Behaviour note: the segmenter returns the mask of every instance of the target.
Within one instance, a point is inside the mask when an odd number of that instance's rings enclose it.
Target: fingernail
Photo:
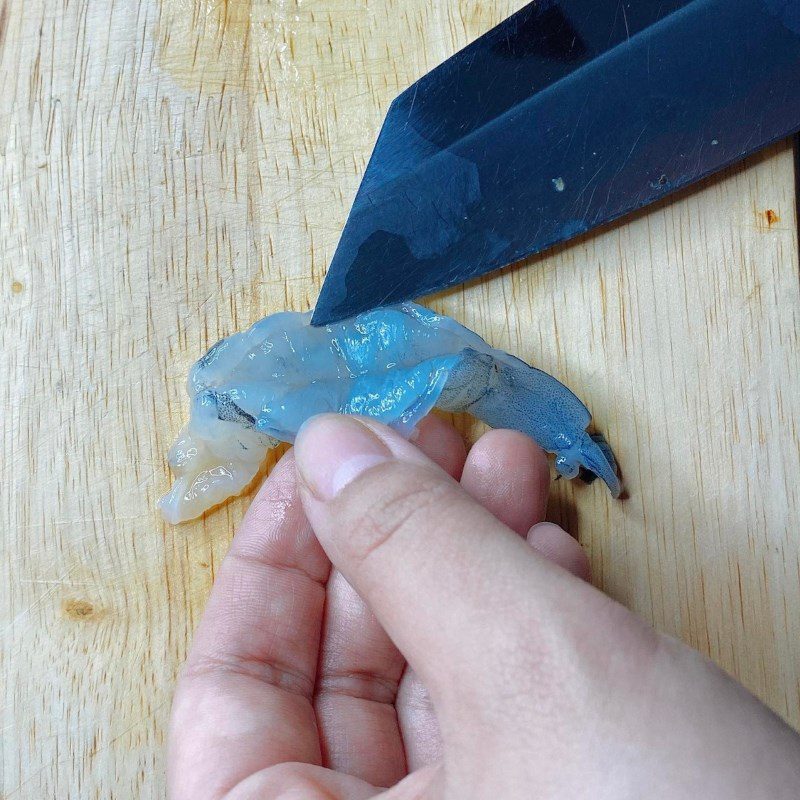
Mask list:
[[[299,430],[295,446],[296,463],[299,477],[317,498],[326,501],[333,499],[346,486],[366,470],[391,458],[391,452],[372,431],[357,419],[339,415],[322,415],[312,419]]]

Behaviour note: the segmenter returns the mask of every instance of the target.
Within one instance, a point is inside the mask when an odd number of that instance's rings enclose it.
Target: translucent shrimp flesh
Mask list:
[[[555,468],[562,477],[573,478],[581,472],[602,478],[615,498],[622,492],[614,456],[602,436],[586,432],[591,416],[584,404],[565,386],[551,376],[493,347],[454,320],[407,302],[393,308],[379,309],[325,327],[311,327],[309,313],[282,312],[266,317],[248,329],[217,342],[192,368],[187,385],[192,407],[189,420],[170,449],[168,459],[176,481],[159,503],[163,516],[170,524],[189,520],[244,490],[257,474],[268,449],[280,442],[292,442],[304,421],[323,411],[362,415],[379,420],[406,436],[434,406],[449,411],[467,411],[491,426],[516,429],[532,437],[545,451],[555,454]]]

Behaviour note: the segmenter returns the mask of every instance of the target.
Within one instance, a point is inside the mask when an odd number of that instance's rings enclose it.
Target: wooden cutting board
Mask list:
[[[3,798],[163,798],[164,736],[174,678],[247,498],[234,501],[201,521],[174,529],[163,525],[153,507],[169,481],[164,455],[188,410],[183,388],[188,366],[214,341],[277,309],[311,307],[386,108],[396,92],[515,9],[513,0],[0,0],[0,186],[2,462],[2,536]],[[658,626],[708,654],[796,726],[800,723],[800,365],[797,221],[792,149],[784,143],[690,192],[532,263],[435,298],[431,303],[502,347],[554,373],[587,400],[620,457],[631,498],[613,503],[601,486],[557,485],[549,514],[579,537],[592,559],[596,584]]]

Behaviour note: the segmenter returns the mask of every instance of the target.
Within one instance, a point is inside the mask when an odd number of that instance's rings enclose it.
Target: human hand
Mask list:
[[[657,634],[632,614],[584,582],[589,569],[578,544],[556,526],[543,523],[549,475],[543,453],[521,434],[494,430],[478,441],[467,459],[456,433],[438,419],[427,420],[415,447],[377,423],[326,415],[310,422],[259,491],[220,570],[176,692],[170,733],[169,782],[172,800],[285,800],[448,799],[705,798],[797,798],[800,785],[800,738],[725,674],[679,642]]]

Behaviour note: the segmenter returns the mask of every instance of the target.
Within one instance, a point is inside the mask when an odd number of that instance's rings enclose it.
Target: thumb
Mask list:
[[[582,583],[549,564],[466,493],[459,484],[399,435],[374,421],[324,414],[304,425],[296,441],[296,461],[301,495],[307,516],[328,556],[370,607],[437,701],[445,703],[450,692],[462,698],[466,688],[478,698],[497,692],[497,669],[507,670],[521,640],[552,638],[535,636],[543,618],[558,608],[560,599]]]

